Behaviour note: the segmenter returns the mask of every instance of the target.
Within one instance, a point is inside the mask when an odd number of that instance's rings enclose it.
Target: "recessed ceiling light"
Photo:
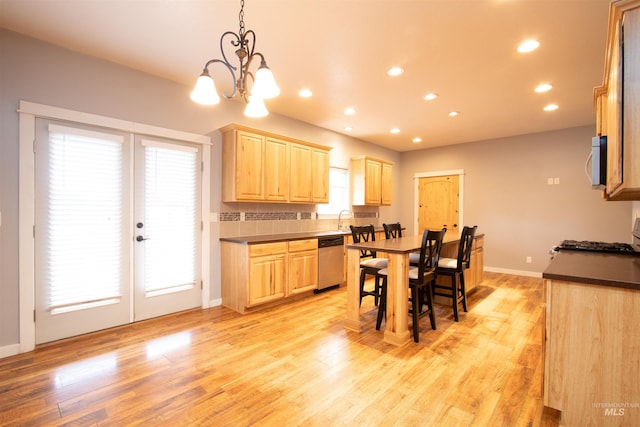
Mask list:
[[[304,88],[299,91],[299,96],[303,98],[308,98],[312,96],[312,94],[311,90],[307,88]]]
[[[353,128],[351,126],[347,126],[343,129],[348,132],[349,132],[353,130]]]
[[[550,104],[544,107],[544,111],[553,111],[558,109],[560,107],[556,104]]]
[[[538,48],[540,44],[537,40],[530,39],[523,42],[518,46],[517,51],[523,53],[530,52]]]
[[[538,85],[535,89],[534,88],[535,92],[540,93],[546,92],[552,89],[552,85],[547,83],[545,83]]]
[[[398,66],[393,66],[395,67],[390,68],[387,72],[388,75],[393,77],[398,76],[404,73],[404,69]]]
[[[414,143],[418,143],[422,142],[422,139],[420,137],[417,137],[413,138],[412,142]]]
[[[350,107],[348,107],[348,108],[344,110],[344,114],[347,115],[354,115],[356,112],[354,108]]]
[[[437,93],[429,93],[424,96],[424,99],[430,101],[430,100],[434,100],[439,97]]]
[[[398,128],[393,128],[389,131],[393,134],[397,134],[400,133],[400,129]]]
[[[448,116],[451,117],[456,117],[460,115],[460,112],[456,111],[452,111],[448,113]]]

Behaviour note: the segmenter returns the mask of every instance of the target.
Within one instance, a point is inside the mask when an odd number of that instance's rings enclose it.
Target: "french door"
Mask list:
[[[111,130],[36,118],[35,169],[35,281],[36,343],[42,343],[199,306],[201,302],[200,252],[201,244],[201,147],[195,144],[145,137]]]

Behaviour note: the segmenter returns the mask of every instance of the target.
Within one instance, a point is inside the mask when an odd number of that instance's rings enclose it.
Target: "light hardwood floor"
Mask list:
[[[0,425],[156,425],[371,426],[388,425],[411,426],[519,426],[558,425],[559,413],[542,407],[543,374],[543,296],[542,279],[485,272],[485,280],[469,297],[469,313],[461,313],[460,323],[453,322],[451,307],[437,306],[437,331],[430,330],[428,318],[422,319],[420,341],[397,348],[382,341],[382,331],[375,331],[376,310],[370,297],[362,305],[364,329],[361,334],[346,331],[342,326],[346,311],[346,288],[340,288],[266,311],[243,316],[223,307],[185,312],[40,346],[35,351],[0,360]]]

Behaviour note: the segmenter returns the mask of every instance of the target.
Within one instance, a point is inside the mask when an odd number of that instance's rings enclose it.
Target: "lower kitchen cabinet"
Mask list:
[[[317,288],[318,264],[317,239],[298,240],[270,243],[251,244],[221,241],[222,304],[236,311],[243,313],[271,302],[282,300],[289,296],[303,293]]]
[[[279,299],[285,296],[287,272],[287,242],[274,243],[249,246],[249,253],[248,286],[248,307],[249,307]]]
[[[288,262],[289,268],[287,294],[294,294],[316,289],[318,285],[318,243],[317,239],[310,239],[306,240],[289,241],[289,258]]]

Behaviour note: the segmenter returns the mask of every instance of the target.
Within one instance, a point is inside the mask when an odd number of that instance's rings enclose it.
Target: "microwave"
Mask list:
[[[596,136],[592,138],[591,151],[591,178],[592,188],[597,189],[601,189],[605,188],[606,184],[607,147],[607,136]]]

